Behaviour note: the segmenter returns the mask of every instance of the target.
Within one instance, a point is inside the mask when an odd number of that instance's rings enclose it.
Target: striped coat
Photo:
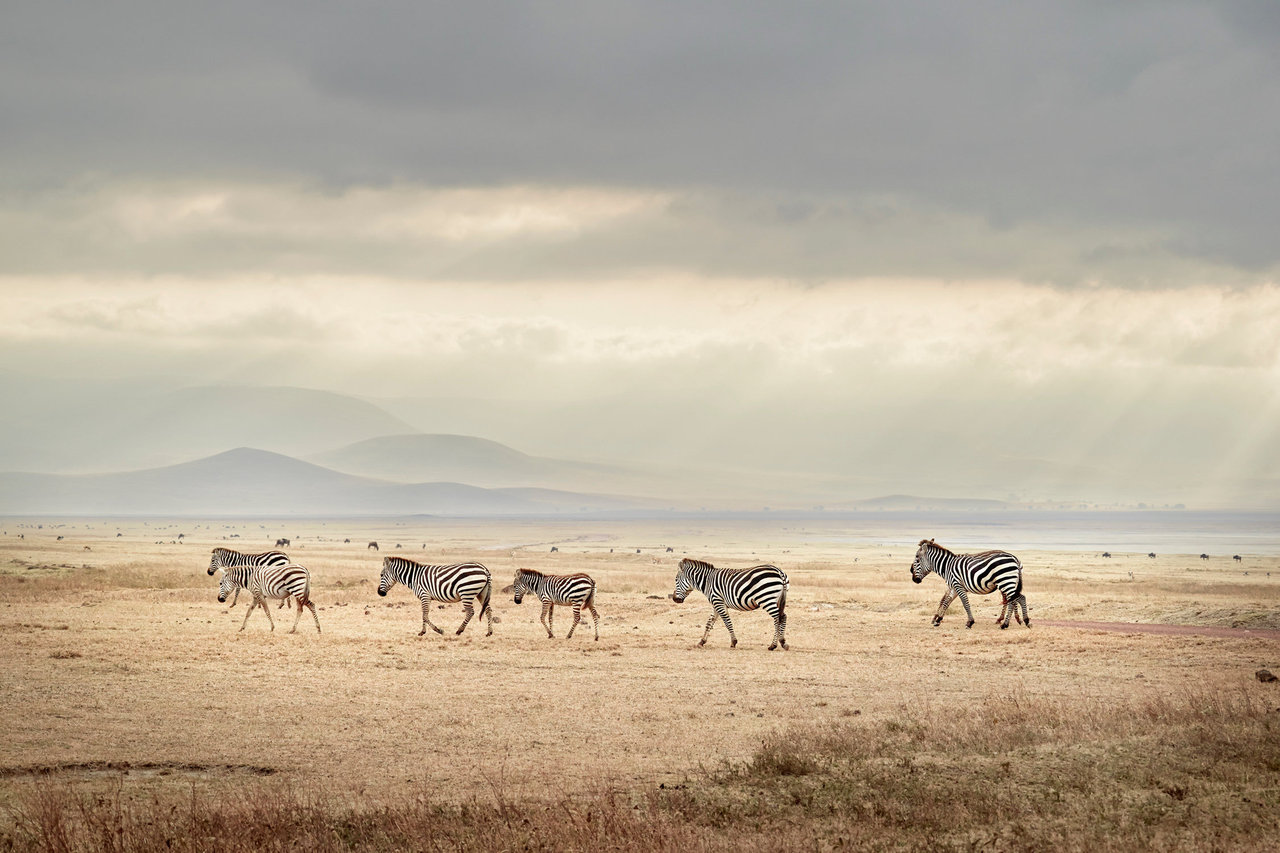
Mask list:
[[[516,571],[512,587],[515,603],[520,605],[526,593],[537,596],[542,603],[541,622],[548,633],[549,638],[553,637],[552,625],[553,611],[556,604],[572,606],[573,610],[573,622],[565,638],[570,639],[580,621],[582,608],[586,607],[592,615],[595,633],[595,641],[599,639],[598,625],[599,617],[594,604],[596,583],[590,576],[583,573],[567,575],[545,575],[539,571],[521,568]]]
[[[444,632],[430,621],[429,610],[431,601],[463,602],[464,618],[455,634],[460,635],[475,613],[478,603],[480,616],[487,618],[487,636],[492,635],[492,612],[490,608],[492,584],[489,570],[480,563],[470,562],[443,566],[422,564],[404,557],[385,557],[378,590],[379,596],[385,596],[396,583],[402,584],[411,590],[421,600],[423,621],[419,636],[425,635],[428,626],[440,635]]]
[[[736,648],[737,641],[728,610],[748,611],[762,608],[772,617],[775,629],[770,651],[781,645],[784,650],[789,648],[785,638],[786,617],[785,608],[789,582],[785,573],[774,565],[762,565],[740,570],[718,568],[707,562],[691,559],[684,559],[680,562],[672,599],[678,604],[683,602],[693,588],[705,593],[713,608],[713,612],[707,623],[699,646],[704,646],[710,631],[717,618],[723,621],[731,636],[731,648]]]
[[[310,599],[310,574],[305,567],[290,562],[284,565],[252,566],[241,566],[224,569],[220,585],[218,600],[223,603],[233,591],[238,595],[239,589],[247,589],[253,598],[239,630],[243,631],[250,615],[256,607],[261,606],[274,631],[274,621],[265,602],[269,599],[287,599],[292,597],[296,605],[297,611],[291,633],[295,633],[304,606],[310,610],[319,634],[320,628],[316,607]]]
[[[288,565],[291,561],[287,554],[282,551],[274,550],[252,554],[246,554],[226,547],[218,547],[213,549],[207,575],[213,576],[219,569],[242,567],[248,566],[252,567],[272,565]],[[240,587],[236,587],[230,607],[234,607],[238,598]]]
[[[972,627],[974,621],[968,598],[968,593],[988,594],[998,590],[1002,593],[1003,605],[999,622],[1002,629],[1006,628],[1017,607],[1021,607],[1021,622],[1030,627],[1022,580],[1022,565],[1016,556],[1003,551],[987,551],[975,554],[957,554],[929,539],[921,541],[911,567],[912,580],[919,584],[930,571],[938,574],[948,586],[933,619],[933,626],[939,626],[947,609],[955,597],[959,596],[968,616],[967,627]]]

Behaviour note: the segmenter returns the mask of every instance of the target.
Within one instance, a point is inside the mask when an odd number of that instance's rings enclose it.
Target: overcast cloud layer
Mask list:
[[[400,402],[397,414],[425,428],[477,432],[533,452],[870,476],[866,484],[977,497],[1142,498],[1249,504],[1280,502],[1280,238],[1280,4],[1242,2],[362,4],[7,4],[0,14],[0,361],[13,375],[91,382],[296,384]]]

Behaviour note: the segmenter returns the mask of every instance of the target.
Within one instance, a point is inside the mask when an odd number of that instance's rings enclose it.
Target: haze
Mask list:
[[[0,15],[0,376],[6,404],[0,427],[5,470],[82,473],[186,462],[244,444],[305,457],[378,435],[418,431],[490,438],[530,455],[593,465],[590,489],[684,502],[827,504],[891,494],[1067,503],[1275,509],[1280,503],[1280,10],[1270,2],[763,5],[596,3],[544,5],[395,3],[339,8],[303,3],[9,5]],[[257,413],[201,417],[249,388],[329,391],[278,423],[319,420],[351,429],[244,436],[231,426]],[[170,391],[190,409],[142,442],[133,414]]]

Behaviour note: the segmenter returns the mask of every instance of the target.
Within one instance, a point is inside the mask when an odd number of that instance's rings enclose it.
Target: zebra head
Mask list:
[[[677,573],[675,583],[675,589],[671,597],[674,602],[678,604],[683,603],[693,587],[687,568],[682,560]]]
[[[911,567],[911,574],[913,582],[919,584],[933,568],[932,560],[929,552],[930,546],[937,544],[932,540],[921,540]]]
[[[235,591],[237,585],[233,579],[230,572],[224,570],[220,581],[218,599],[219,602],[225,602],[229,596]]]
[[[514,603],[521,604],[524,594],[532,590],[527,581],[526,569],[516,569],[515,576],[512,587],[513,597]]]
[[[390,589],[395,585],[397,579],[391,564],[394,558],[388,556],[384,561],[378,589],[378,595],[385,597]]]
[[[208,575],[213,576],[218,569],[222,567],[222,548],[215,548],[212,552],[210,564],[208,570]]]

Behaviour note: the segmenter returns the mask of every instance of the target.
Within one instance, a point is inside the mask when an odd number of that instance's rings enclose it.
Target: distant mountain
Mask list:
[[[276,453],[244,448],[177,465],[122,473],[89,475],[0,473],[0,514],[114,515],[405,515],[410,514],[487,515],[606,511],[645,507],[645,501],[550,490],[488,489],[448,482],[404,484],[345,474]]]
[[[76,473],[127,470],[175,463],[243,446],[257,447],[299,457],[374,436],[413,431],[413,427],[368,402],[340,394],[289,387],[216,386],[174,389],[116,388],[84,388],[55,395],[27,384],[16,388],[5,411],[0,413],[0,470]]]
[[[376,437],[307,457],[309,461],[347,473],[402,482],[455,481],[489,487],[528,487],[610,489],[630,485],[641,475],[626,468],[530,456],[498,442],[472,436],[440,434],[408,434]]]

